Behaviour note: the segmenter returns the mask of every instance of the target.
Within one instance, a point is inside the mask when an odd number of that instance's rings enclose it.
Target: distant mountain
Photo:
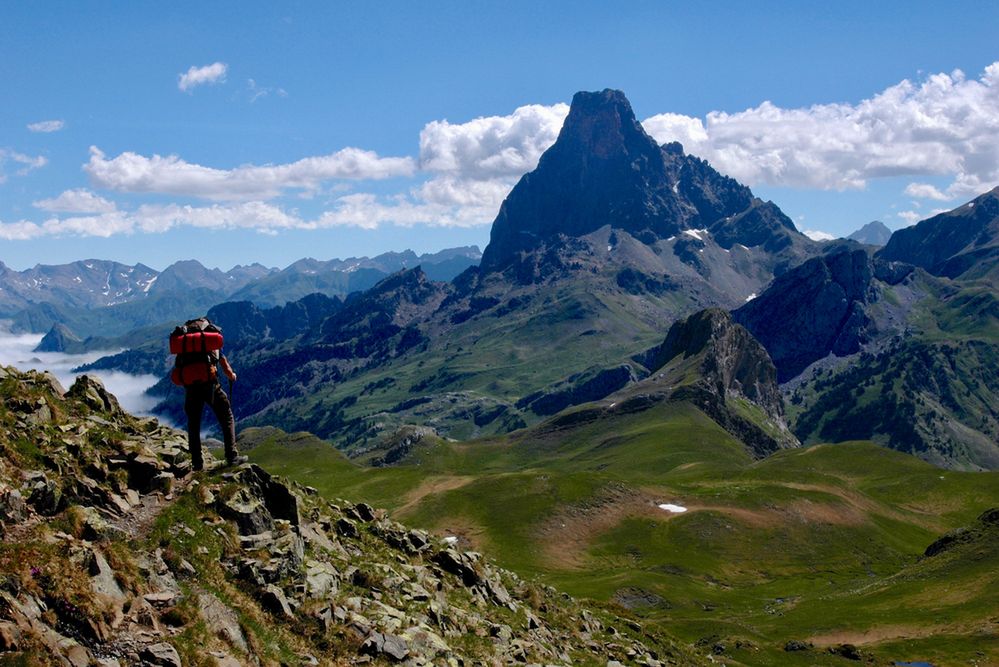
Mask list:
[[[882,246],[887,244],[892,234],[891,230],[882,222],[876,220],[866,224],[862,227],[845,238],[867,245]]]
[[[344,297],[350,293],[369,289],[386,277],[403,269],[421,267],[429,279],[443,281],[449,281],[471,266],[477,265],[481,258],[481,253],[477,247],[471,246],[443,250],[437,253],[418,255],[411,251],[384,253],[372,258],[363,257],[322,261],[309,258],[297,261],[284,269],[234,292],[232,298],[238,300],[248,300],[262,306],[273,306],[295,301],[309,294],[317,292]]]
[[[391,274],[408,267],[423,266],[426,275],[433,280],[450,280],[480,260],[481,252],[471,245],[420,255],[408,251],[342,260],[299,260],[282,271],[259,264],[238,265],[227,271],[206,267],[196,260],[177,261],[160,272],[140,264],[132,266],[102,260],[85,260],[63,265],[40,265],[26,271],[13,271],[0,262],[0,317],[10,318],[16,331],[47,332],[56,323],[61,323],[81,337],[115,335],[143,325],[180,319],[227,300],[249,300],[264,308],[285,305],[317,292],[339,297],[367,289]]]
[[[144,296],[158,275],[155,270],[140,264],[131,266],[112,261],[89,259],[62,265],[39,265],[23,271],[11,270],[0,261],[0,315],[8,316],[33,304],[49,303],[62,307],[98,308],[122,303]]]
[[[259,264],[247,266],[237,266],[225,273],[218,269],[208,269],[196,260],[183,260],[170,265],[157,275],[148,291],[154,294],[185,291],[199,288],[218,292],[221,295],[229,295],[252,282],[274,273],[277,269],[269,269]]]
[[[907,262],[923,268],[933,274],[953,278],[961,277],[970,278],[991,274],[996,278],[996,270],[999,265],[999,186],[973,200],[951,211],[939,214],[910,227],[896,231],[884,248],[879,252],[879,256],[888,260]]]

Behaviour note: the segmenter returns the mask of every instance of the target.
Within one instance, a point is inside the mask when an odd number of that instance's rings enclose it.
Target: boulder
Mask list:
[[[165,642],[161,642],[144,647],[139,654],[141,660],[146,664],[162,667],[182,667],[181,659],[176,649],[171,645]]]
[[[76,380],[66,395],[80,400],[90,408],[114,416],[119,416],[123,414],[122,408],[114,395],[107,391],[100,379],[87,375],[81,375]]]
[[[273,518],[262,499],[253,495],[248,488],[241,488],[235,495],[227,500],[218,503],[218,511],[224,517],[235,522],[241,535],[258,535],[271,531],[274,527]]]
[[[410,653],[405,641],[402,637],[392,634],[377,632],[372,632],[361,646],[360,651],[361,655],[380,656],[385,656],[395,661],[401,661],[406,659]]]
[[[247,654],[251,653],[246,638],[240,627],[239,620],[235,612],[210,593],[201,593],[197,599],[201,615],[209,629],[217,636],[231,646]]]
[[[264,590],[261,595],[261,604],[272,613],[276,615],[291,619],[294,615],[286,597],[282,589],[270,583]]]

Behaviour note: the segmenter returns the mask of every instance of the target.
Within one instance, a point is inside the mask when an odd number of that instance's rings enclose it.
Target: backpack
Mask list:
[[[216,367],[224,341],[221,329],[206,318],[197,318],[175,328],[169,339],[170,353],[176,355],[174,368],[171,374],[171,380],[175,385],[186,386],[197,383],[211,382],[216,380],[218,372]]]

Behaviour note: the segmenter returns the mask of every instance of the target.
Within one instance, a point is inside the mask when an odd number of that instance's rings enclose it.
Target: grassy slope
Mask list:
[[[498,316],[492,309],[438,332],[428,349],[416,351],[336,384],[311,387],[308,397],[295,402],[291,414],[269,413],[256,418],[254,423],[285,425],[304,428],[316,422],[315,416],[327,413],[330,405],[346,397],[356,397],[358,401],[344,409],[346,420],[371,417],[371,421],[405,423],[405,415],[383,414],[401,402],[428,394],[435,395],[450,391],[460,391],[513,403],[523,396],[591,366],[610,366],[663,341],[662,312],[679,312],[686,304],[677,296],[638,298],[606,286],[607,277],[596,277],[591,280],[570,281],[544,296],[527,290],[506,296],[522,296],[524,306]],[[479,428],[461,419],[446,419],[450,437],[465,439],[496,433],[499,422]]]
[[[326,444],[303,437],[290,446],[274,438],[254,449],[251,456],[271,469],[313,485],[329,495],[368,500],[390,508],[407,521],[457,535],[524,574],[539,575],[575,594],[606,600],[622,595],[641,596],[649,603],[638,612],[665,623],[683,639],[725,642],[730,656],[752,665],[788,661],[813,664],[839,660],[816,650],[786,655],[781,648],[788,639],[812,640],[818,646],[848,641],[870,646],[883,659],[922,659],[987,651],[997,659],[995,639],[983,640],[977,629],[995,610],[994,594],[967,585],[979,574],[999,564],[994,552],[976,566],[959,560],[931,565],[916,562],[925,547],[944,531],[969,523],[983,508],[999,505],[999,474],[943,471],[914,458],[863,442],[787,451],[755,464],[732,438],[694,408],[680,404],[554,431],[544,425],[501,438],[465,443],[426,440],[405,465],[384,469],[360,469]],[[678,502],[691,510],[672,516],[654,507],[659,502]],[[944,634],[933,639],[902,641],[895,635],[916,636],[931,627]],[[874,626],[890,643],[877,645],[880,636],[861,633]],[[966,593],[958,598],[943,589],[956,586]]]

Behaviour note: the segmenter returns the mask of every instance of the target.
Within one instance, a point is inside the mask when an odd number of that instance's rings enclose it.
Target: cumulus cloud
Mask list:
[[[114,211],[116,207],[114,203],[95,194],[87,189],[81,188],[64,191],[55,198],[45,199],[33,202],[34,207],[50,212],[89,213],[106,213]]]
[[[933,185],[922,183],[910,183],[904,190],[905,194],[920,199],[931,199],[939,201],[946,201],[953,198],[946,195]]]
[[[473,224],[488,224],[494,218],[499,206],[519,177],[535,168],[541,156],[555,141],[569,110],[568,105],[560,103],[551,106],[526,105],[505,116],[480,117],[464,123],[453,124],[446,120],[429,122],[421,131],[419,166],[432,177],[413,191],[412,196],[423,204],[415,209],[398,204],[389,208],[409,219],[418,211],[418,215],[441,214],[445,224],[465,226]],[[386,215],[387,211],[378,208],[379,215]]]
[[[228,69],[228,65],[221,62],[216,62],[209,65],[201,66],[192,66],[184,73],[178,75],[178,89],[183,92],[188,92],[194,88],[199,86],[224,82]]]
[[[346,148],[329,155],[305,158],[293,163],[280,165],[244,166],[229,170],[213,168],[187,162],[175,155],[146,157],[129,151],[109,160],[97,147],[91,147],[90,161],[83,167],[95,186],[123,192],[168,194],[218,200],[248,200],[273,198],[290,189],[315,191],[326,181],[341,179],[381,179],[399,176],[411,176],[415,170],[415,161],[408,157],[380,157],[375,152],[352,148]]]
[[[15,171],[16,175],[22,176],[46,165],[49,161],[43,156],[31,156],[6,148],[0,148],[0,183],[6,182],[7,178],[4,168],[6,163],[10,162],[17,166]]]
[[[565,103],[551,106],[529,105],[520,107],[508,116],[481,117],[465,123],[453,124],[446,120],[429,122],[420,133],[420,166],[424,170],[462,175],[466,178],[518,177],[536,166],[541,155],[555,141],[569,109]]]
[[[62,120],[47,120],[28,124],[27,129],[32,132],[39,133],[50,133],[62,130],[65,126],[65,122]]]
[[[819,230],[803,230],[802,233],[814,241],[828,241],[835,240],[837,237],[827,232]]]
[[[644,121],[643,126],[660,142],[680,140],[687,151],[711,161],[720,170],[750,185],[763,184],[825,189],[862,189],[870,179],[883,177],[941,175],[953,178],[945,192],[917,183],[913,195],[950,199],[982,192],[999,181],[999,61],[987,67],[978,79],[968,79],[962,71],[936,74],[917,84],[906,79],[857,104],[829,104],[800,108],[783,108],[768,102],[738,113],[712,112],[702,119],[674,114],[659,114]]]

